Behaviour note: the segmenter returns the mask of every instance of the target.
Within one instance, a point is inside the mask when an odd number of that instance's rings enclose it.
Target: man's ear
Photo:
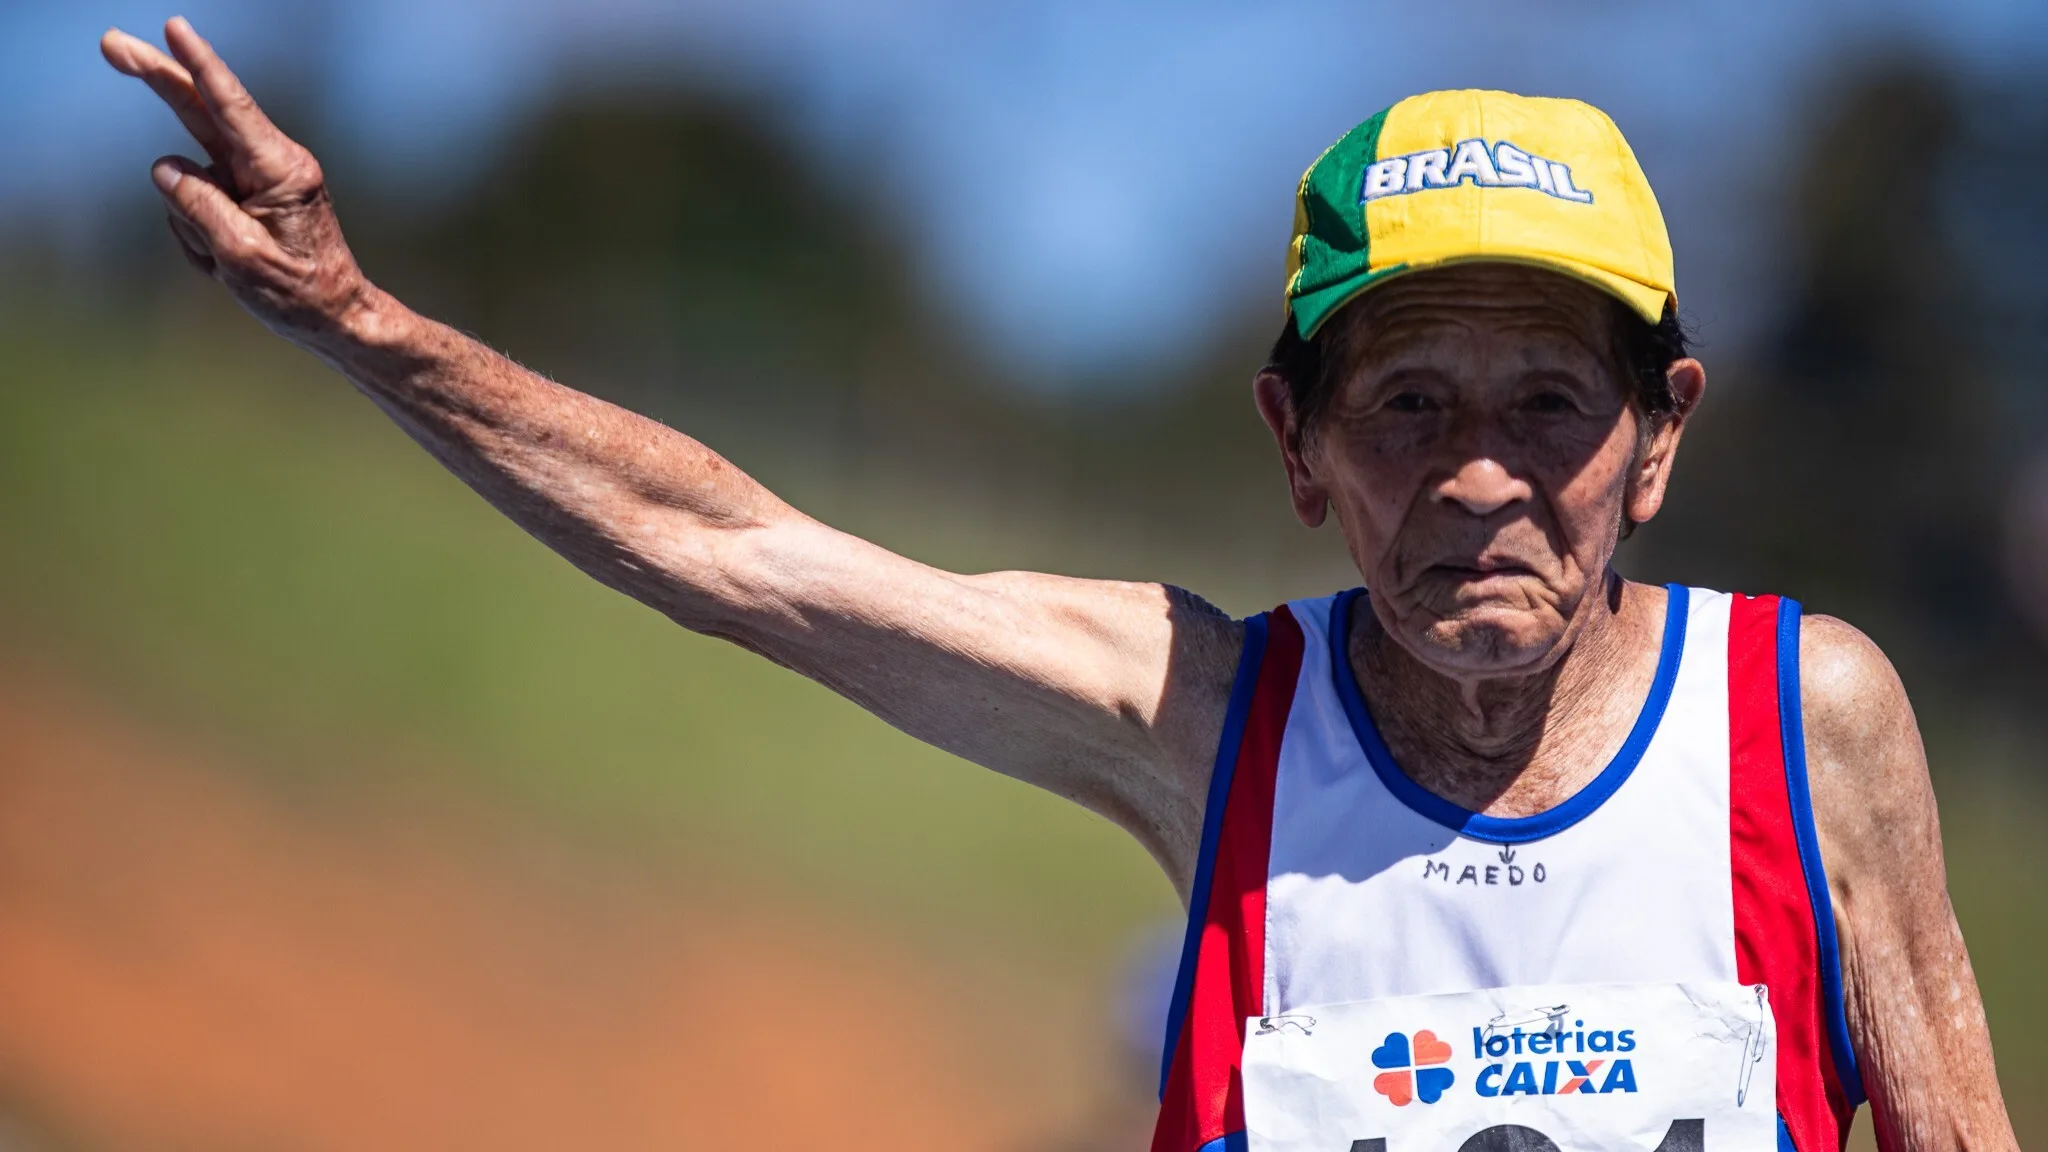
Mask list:
[[[1630,476],[1626,510],[1629,520],[1638,524],[1648,521],[1660,510],[1667,491],[1672,467],[1686,422],[1705,394],[1706,370],[1698,360],[1688,357],[1676,361],[1666,370],[1676,409],[1659,424],[1640,453]]]
[[[1291,502],[1298,519],[1310,528],[1318,527],[1325,519],[1328,507],[1328,492],[1313,475],[1305,457],[1304,442],[1290,387],[1284,378],[1269,369],[1260,371],[1254,382],[1254,396],[1259,412],[1276,440],[1288,480]]]

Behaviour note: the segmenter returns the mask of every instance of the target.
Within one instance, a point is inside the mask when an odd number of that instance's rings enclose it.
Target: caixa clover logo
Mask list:
[[[1371,1054],[1372,1065],[1383,1070],[1374,1079],[1373,1088],[1396,1106],[1405,1106],[1417,1098],[1424,1104],[1435,1104],[1455,1082],[1455,1074],[1445,1065],[1453,1054],[1451,1045],[1437,1037],[1433,1031],[1425,1029],[1410,1035],[1392,1031]]]

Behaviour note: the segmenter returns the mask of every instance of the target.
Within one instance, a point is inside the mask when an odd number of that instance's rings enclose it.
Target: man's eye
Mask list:
[[[1575,406],[1569,397],[1560,392],[1552,391],[1543,391],[1530,396],[1524,405],[1527,410],[1540,414],[1563,414],[1574,410]]]
[[[1418,391],[1403,391],[1392,396],[1387,403],[1387,407],[1393,411],[1407,413],[1419,413],[1433,411],[1436,407],[1435,400]]]

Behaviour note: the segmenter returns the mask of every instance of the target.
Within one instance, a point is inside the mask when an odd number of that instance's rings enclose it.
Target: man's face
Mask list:
[[[1626,510],[1640,521],[1657,511],[1675,426],[1648,437],[1628,398],[1614,348],[1614,305],[1604,293],[1555,274],[1516,266],[1481,264],[1415,274],[1369,292],[1331,319],[1326,350],[1335,385],[1328,407],[1289,464],[1298,513],[1313,523],[1327,502],[1372,593],[1371,604],[1388,632],[1425,663],[1459,678],[1537,671],[1567,648],[1588,597],[1599,594]],[[1697,387],[1680,391],[1682,409],[1698,396]],[[1262,410],[1271,390],[1261,381]]]

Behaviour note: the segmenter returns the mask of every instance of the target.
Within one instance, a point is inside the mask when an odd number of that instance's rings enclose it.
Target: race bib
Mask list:
[[[1776,1152],[1775,1027],[1763,985],[1717,984],[1532,986],[1326,1005],[1248,1021],[1242,1069],[1249,1149],[1260,1152]]]

